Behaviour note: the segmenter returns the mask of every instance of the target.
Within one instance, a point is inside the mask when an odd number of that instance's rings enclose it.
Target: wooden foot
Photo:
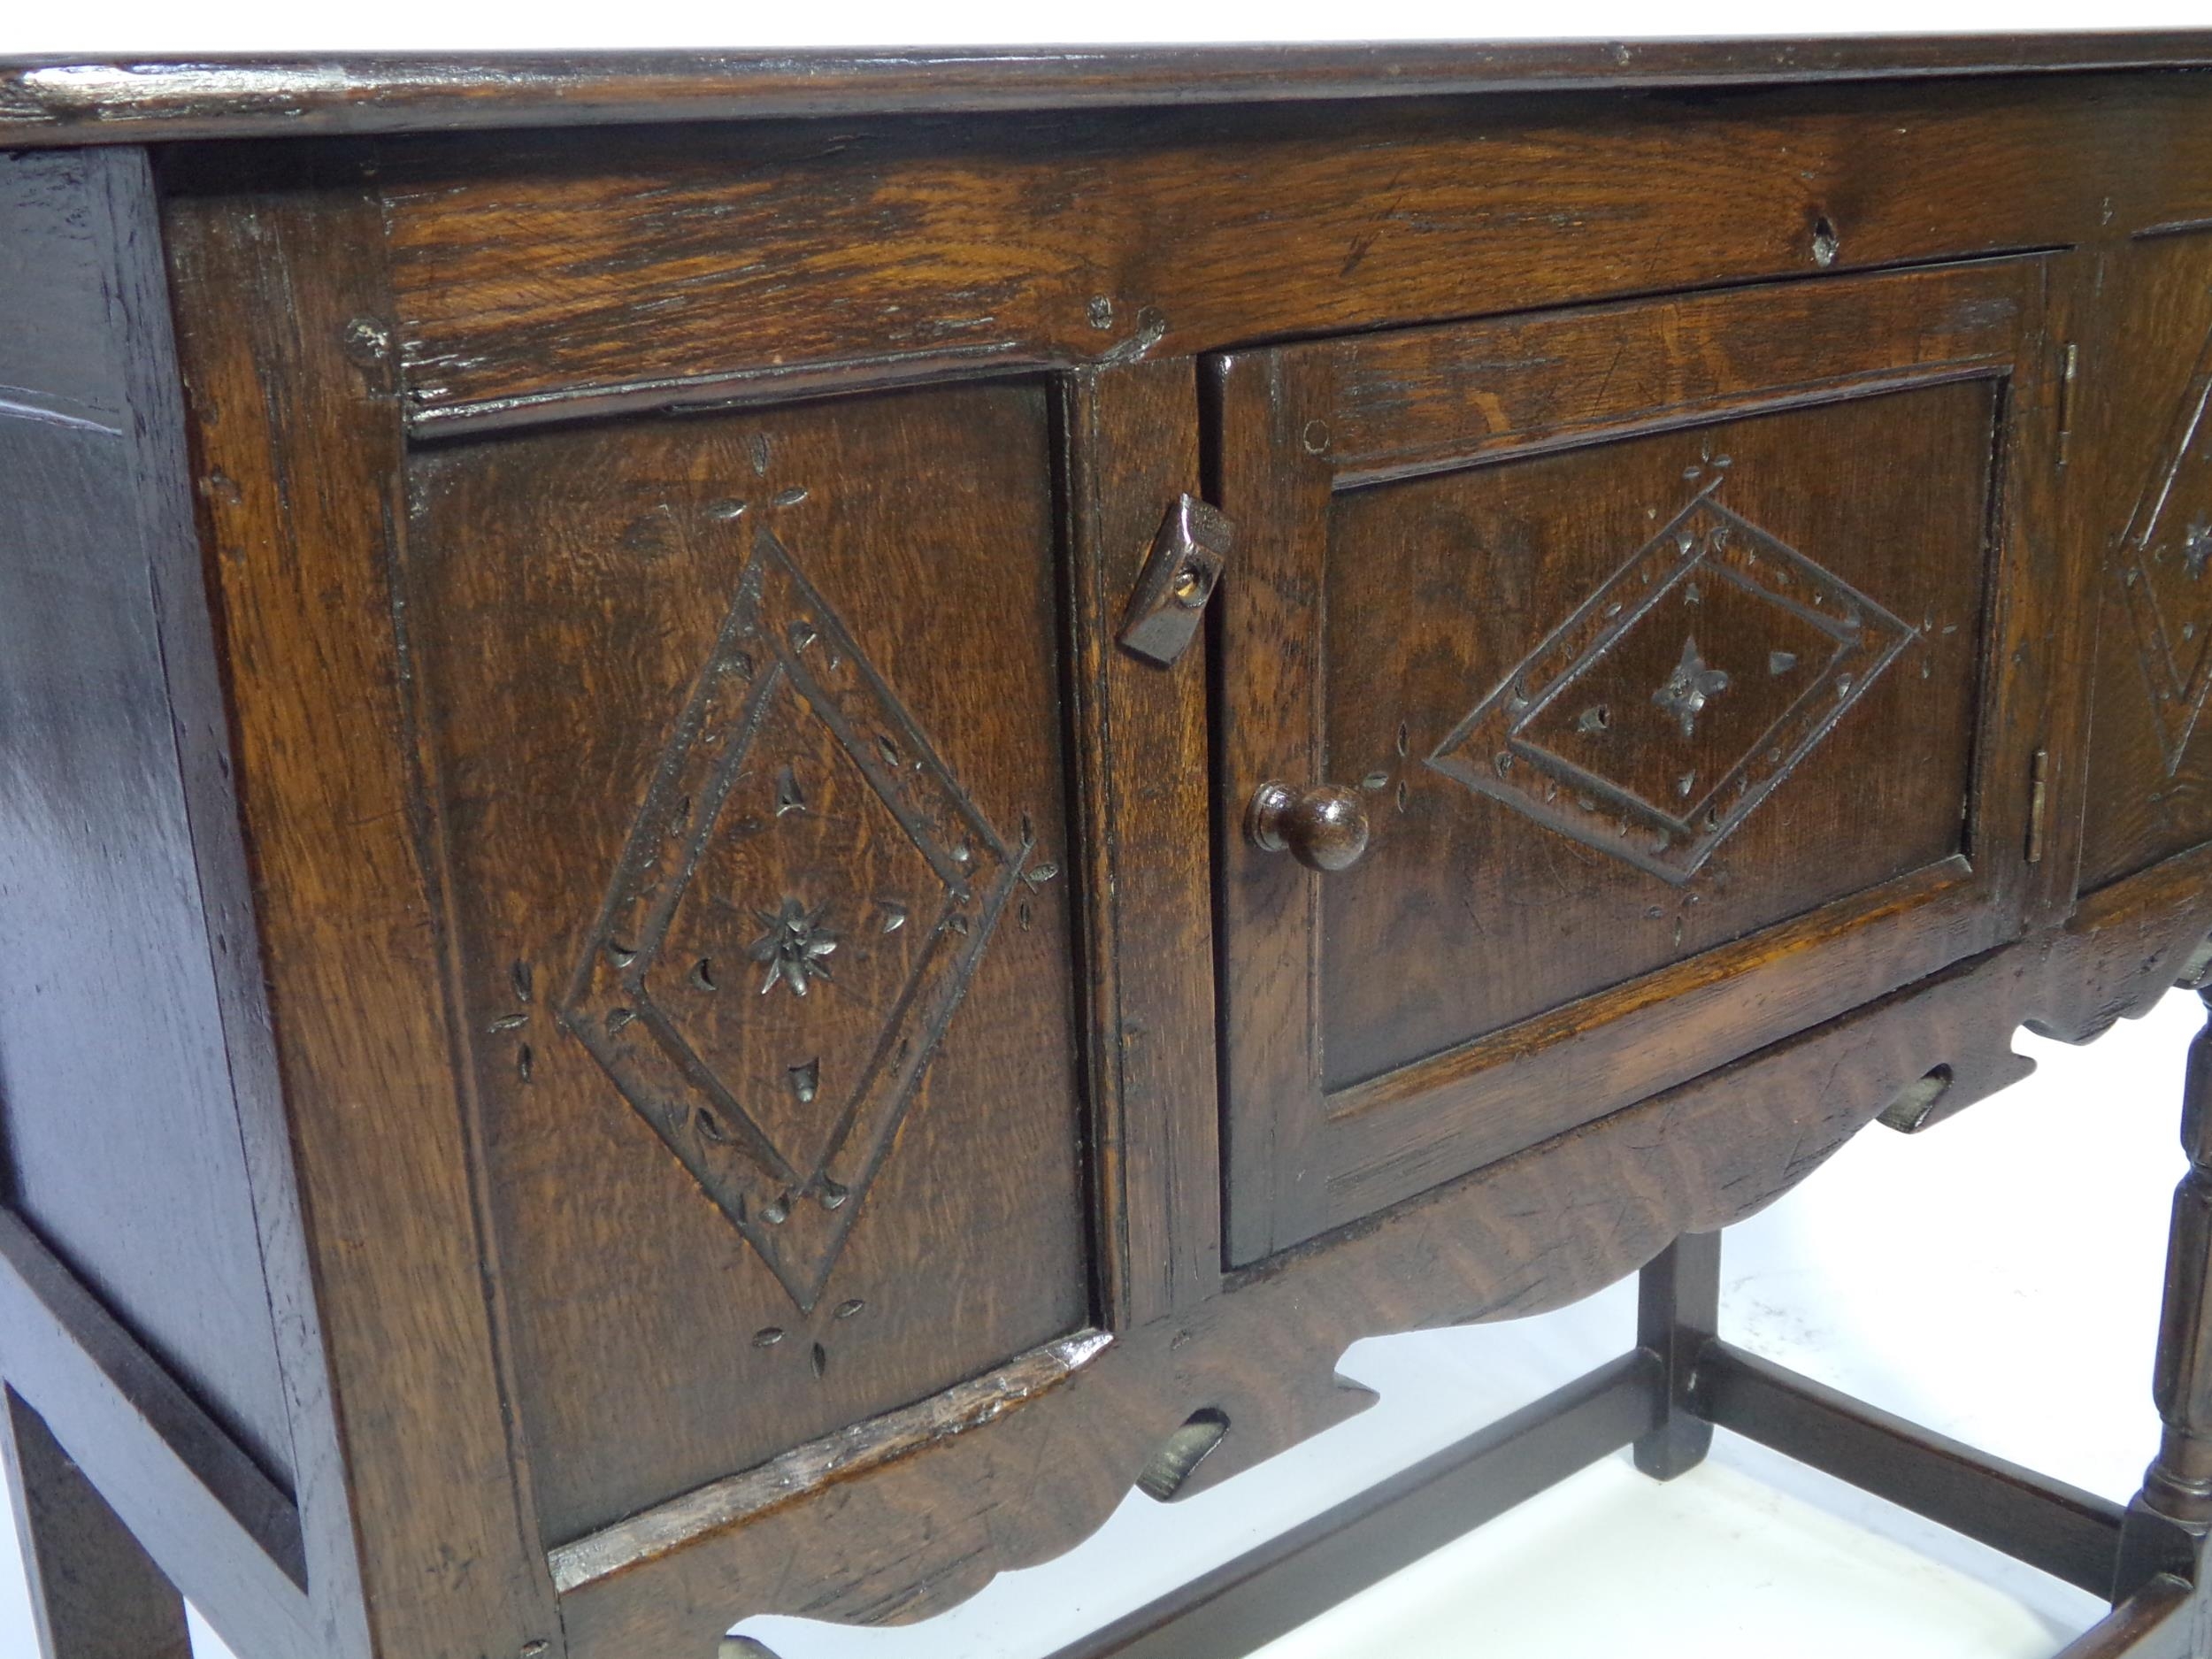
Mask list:
[[[1,1390],[0,1435],[42,1659],[192,1659],[184,1606],[179,1595],[32,1410],[11,1390]]]
[[[1671,1480],[1702,1462],[1712,1440],[1712,1425],[1692,1409],[1691,1386],[1699,1354],[1717,1336],[1721,1233],[1683,1234],[1641,1271],[1640,1284],[1638,1346],[1658,1356],[1668,1377],[1665,1413],[1659,1428],[1634,1441],[1633,1458],[1638,1469],[1659,1480]]]

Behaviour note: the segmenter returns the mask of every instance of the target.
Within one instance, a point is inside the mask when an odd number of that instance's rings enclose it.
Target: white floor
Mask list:
[[[2201,1017],[2195,997],[2175,995],[2149,1018],[2080,1051],[2020,1036],[2043,1069],[2024,1086],[1916,1139],[1871,1128],[1790,1197],[1727,1236],[1723,1327],[1729,1338],[1929,1425],[2119,1500],[2131,1494],[2157,1435],[2147,1393],[2170,1191],[2182,1167],[2176,1138],[2182,1055]],[[1616,1655],[1741,1656],[2032,1659],[2052,1654],[2103,1610],[2092,1598],[1724,1433],[1706,1466],[1663,1487],[1613,1458],[1410,1568],[1267,1649],[1266,1659],[1577,1659]],[[1563,1312],[1514,1324],[1362,1342],[1340,1366],[1383,1395],[1372,1410],[1215,1492],[1167,1507],[1133,1494],[1097,1537],[1061,1560],[1002,1578],[952,1614],[902,1631],[853,1631],[771,1617],[740,1626],[786,1659],[1031,1659],[1624,1349],[1632,1330],[1632,1288],[1624,1284]],[[0,1540],[0,1659],[30,1653],[19,1570]]]

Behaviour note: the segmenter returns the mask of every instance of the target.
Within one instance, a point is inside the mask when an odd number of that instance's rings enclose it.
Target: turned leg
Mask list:
[[[2212,1534],[2212,994],[2207,994],[2208,1025],[2192,1041],[2185,1085],[2181,1139],[2190,1166],[2175,1192],[2153,1393],[2163,1426],[2161,1447],[2128,1513],[2113,1599],[2124,1601],[2159,1572],[2177,1574],[2197,1586],[2200,1601],[2212,1587],[2200,1570],[2208,1534]]]
[[[1670,1480],[1695,1466],[1705,1456],[1712,1438],[1712,1425],[1692,1411],[1689,1388],[1700,1350],[1717,1334],[1721,1233],[1684,1234],[1643,1270],[1639,1281],[1639,1346],[1659,1355],[1667,1370],[1668,1393],[1665,1415],[1659,1427],[1633,1444],[1635,1466],[1656,1479]]]
[[[11,1390],[0,1389],[0,1450],[4,1450],[42,1659],[191,1659],[185,1611],[180,1598],[47,1430],[45,1424]]]

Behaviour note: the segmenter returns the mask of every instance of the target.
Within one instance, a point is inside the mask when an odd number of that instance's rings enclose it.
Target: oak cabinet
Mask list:
[[[0,65],[0,1413],[55,1659],[175,1650],[187,1594],[247,1659],[704,1659],[749,1615],[901,1623],[1078,1542],[1134,1488],[1168,1502],[1228,1479],[1366,1405],[1333,1363],[1362,1337],[1543,1310],[1643,1271],[1636,1343],[1611,1365],[1058,1656],[1240,1654],[1479,1518],[1620,1447],[1663,1479],[1691,1467],[1720,1422],[1881,1490],[2120,1604],[2101,1653],[2200,1617],[2212,1434],[2201,1348],[2212,1107],[2193,1096],[2157,1389],[2169,1437],[2131,1511],[1971,1455],[1730,1348],[1717,1329],[1717,1233],[1785,1193],[1866,1125],[1925,1130],[2023,1075],[2018,1025],[2082,1041],[2211,972],[2212,40],[2189,36],[1900,42],[438,65]]]

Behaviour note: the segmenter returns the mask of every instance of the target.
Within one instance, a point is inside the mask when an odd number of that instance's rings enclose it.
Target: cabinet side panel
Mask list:
[[[151,182],[142,152],[117,150],[0,159],[0,1121],[4,1123],[8,1201],[273,1476],[292,1479],[292,1443],[218,993],[219,956],[248,944],[209,926],[196,865],[178,726],[164,654],[180,642],[163,618],[165,571],[193,568],[175,370],[162,290]]]

